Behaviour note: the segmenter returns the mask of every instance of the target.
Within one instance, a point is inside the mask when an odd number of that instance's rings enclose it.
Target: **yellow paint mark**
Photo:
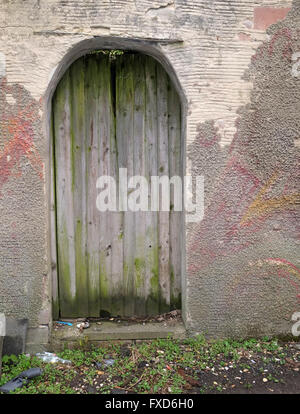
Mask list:
[[[285,267],[287,267],[289,272],[293,275],[298,278],[300,278],[300,270],[293,265],[293,264],[286,261],[287,260],[272,258],[270,258],[266,260],[268,263],[274,264],[278,266]]]
[[[266,199],[262,198],[276,180],[278,174],[276,172],[261,190],[254,201],[250,205],[246,213],[239,224],[244,225],[248,222],[253,219],[273,212],[276,210],[281,210],[285,209],[289,205],[294,205],[300,202],[300,194],[296,193],[287,195],[282,195],[281,197]]]

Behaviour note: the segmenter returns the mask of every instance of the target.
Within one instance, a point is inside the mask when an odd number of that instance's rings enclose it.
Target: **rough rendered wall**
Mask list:
[[[164,54],[173,67],[187,100],[187,133],[186,137],[187,173],[204,174],[206,187],[205,214],[203,223],[187,225],[186,271],[183,295],[186,326],[192,332],[204,331],[213,336],[289,333],[291,313],[299,309],[300,285],[296,246],[296,185],[300,108],[300,77],[292,76],[292,54],[300,50],[300,7],[299,0],[84,0],[0,0],[0,310],[15,316],[30,317],[31,342],[47,342],[47,325],[51,318],[50,302],[51,264],[49,250],[49,140],[47,134],[46,99],[53,74],[59,68],[65,55],[83,40],[102,36],[154,40],[151,46]]]

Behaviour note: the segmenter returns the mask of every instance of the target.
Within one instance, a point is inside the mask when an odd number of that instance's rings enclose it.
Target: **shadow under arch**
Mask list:
[[[167,57],[160,48],[160,42],[151,40],[110,37],[94,37],[94,38],[82,40],[72,47],[64,56],[55,69],[43,98],[45,119],[44,128],[47,139],[47,146],[49,154],[46,170],[48,196],[49,225],[48,240],[49,245],[50,267],[50,297],[52,297],[52,314],[54,319],[58,317],[58,312],[54,309],[58,308],[58,276],[57,271],[55,213],[55,198],[53,166],[53,149],[51,127],[52,99],[56,89],[60,81],[70,66],[77,60],[83,56],[95,50],[104,49],[108,49],[129,50],[150,56],[160,63],[168,75],[179,96],[181,105],[181,134],[182,156],[182,174],[185,175],[186,167],[186,128],[187,100],[175,70]],[[186,260],[185,221],[184,214],[182,214],[182,230],[181,291],[181,306],[183,319],[185,322],[186,284]]]

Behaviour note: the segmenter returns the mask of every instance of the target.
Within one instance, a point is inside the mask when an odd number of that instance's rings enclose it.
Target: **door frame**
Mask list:
[[[181,104],[181,111],[182,175],[186,175],[186,134],[187,100],[177,75],[172,65],[166,56],[162,51],[161,44],[180,42],[175,40],[170,41],[163,39],[135,39],[107,37],[95,37],[95,38],[82,41],[73,46],[69,51],[62,59],[54,70],[45,95],[44,104],[44,114],[46,114],[44,125],[46,135],[48,139],[48,146],[49,156],[45,167],[47,179],[48,225],[47,237],[49,264],[49,297],[52,302],[52,320],[58,319],[59,315],[58,281],[57,262],[56,217],[55,194],[54,157],[53,151],[52,120],[52,98],[59,82],[68,68],[78,59],[86,54],[98,49],[107,49],[132,50],[150,56],[159,62],[168,74],[179,96]],[[186,322],[186,234],[185,215],[183,212],[181,226],[182,233],[181,242],[181,250],[182,254],[181,261],[181,306],[183,321]]]

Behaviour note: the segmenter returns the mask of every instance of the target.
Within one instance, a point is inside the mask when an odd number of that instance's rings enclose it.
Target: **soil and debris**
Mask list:
[[[0,386],[28,368],[41,367],[44,375],[34,379],[26,386],[13,392],[18,393],[78,394],[125,394],[146,393],[169,394],[175,393],[204,394],[231,394],[278,393],[285,394],[300,393],[300,345],[295,342],[282,342],[276,339],[264,338],[260,340],[250,339],[243,341],[228,340],[208,341],[202,336],[182,340],[162,339],[132,343],[126,342],[104,343],[100,346],[90,345],[80,349],[60,351],[57,356],[72,362],[69,364],[44,362],[36,356],[26,355],[3,357],[3,367]]]
[[[171,323],[182,322],[181,314],[181,310],[173,310],[163,314],[153,316],[141,317],[124,317],[116,316],[118,317],[113,317],[107,312],[103,314],[104,316],[97,318],[85,318],[69,319],[65,319],[62,321],[55,321],[53,325],[55,330],[66,327],[65,325],[71,326],[75,325],[81,332],[85,329],[89,328],[90,323],[96,323],[98,326],[105,322],[110,322],[128,324],[126,325],[135,324],[158,323],[164,322]]]

